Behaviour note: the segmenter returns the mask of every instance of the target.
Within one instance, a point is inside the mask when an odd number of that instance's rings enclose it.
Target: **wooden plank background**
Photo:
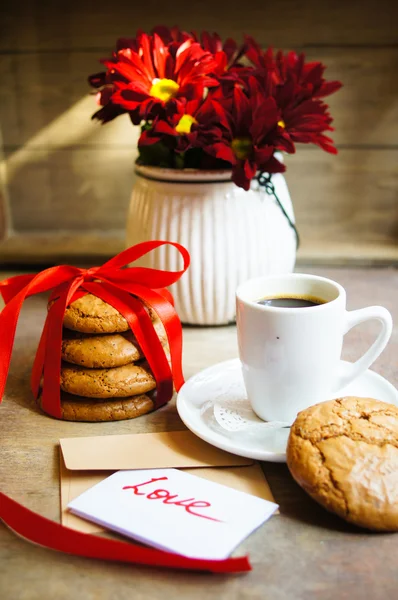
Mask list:
[[[336,127],[334,137],[340,151],[337,157],[303,146],[296,155],[287,159],[288,169],[287,177],[302,238],[300,257],[302,262],[347,263],[359,262],[391,264],[398,261],[398,4],[392,0],[318,1],[281,0],[277,3],[262,0],[222,3],[200,1],[161,3],[157,0],[108,2],[83,0],[64,2],[45,0],[14,0],[0,10],[0,100],[1,116],[0,151],[0,262],[52,261],[101,257],[123,249],[125,220],[133,181],[136,134],[126,115],[103,127],[89,120],[96,106],[86,81],[87,75],[101,69],[97,59],[109,55],[117,37],[133,35],[137,28],[149,29],[157,23],[177,24],[189,30],[217,30],[224,36],[240,38],[244,32],[255,36],[261,44],[306,51],[309,59],[326,63],[328,79],[342,79],[345,87],[329,100]]]

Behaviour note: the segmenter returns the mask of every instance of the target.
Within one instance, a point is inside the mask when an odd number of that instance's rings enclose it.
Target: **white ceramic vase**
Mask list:
[[[247,192],[232,183],[230,171],[214,171],[176,170],[153,167],[137,166],[127,225],[127,242],[129,246],[144,241],[157,239],[178,242],[187,248],[191,256],[191,265],[180,281],[172,286],[171,291],[175,299],[176,309],[183,323],[199,325],[219,325],[235,321],[235,290],[240,283],[254,277],[287,273],[293,271],[296,254],[296,235],[277,202],[255,183]],[[161,247],[141,261],[141,265],[164,270],[179,270],[181,266],[177,251],[171,247]],[[284,177],[278,174],[271,177],[276,193],[290,219],[294,221],[292,204]]]

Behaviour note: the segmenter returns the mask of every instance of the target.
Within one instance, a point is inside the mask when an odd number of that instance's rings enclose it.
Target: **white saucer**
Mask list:
[[[258,429],[241,431],[227,431],[218,424],[214,416],[213,401],[236,401],[253,415],[253,421],[259,421],[251,410],[245,391],[239,359],[232,359],[215,365],[202,371],[189,379],[180,390],[177,397],[177,408],[179,415],[186,426],[200,438],[214,446],[237,455],[264,461],[279,462],[286,462],[286,445],[289,432],[289,428],[260,431]],[[385,378],[369,369],[356,380],[338,392],[337,397],[349,395],[361,397],[371,397],[398,406],[398,391]],[[348,371],[351,366],[349,362],[341,361],[341,368]]]

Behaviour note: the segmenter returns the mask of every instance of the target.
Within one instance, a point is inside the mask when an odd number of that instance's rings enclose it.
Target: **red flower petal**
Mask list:
[[[178,135],[174,127],[171,127],[167,122],[162,120],[157,120],[153,127],[153,131],[158,134],[162,134],[167,135],[176,136]]]
[[[156,76],[161,79],[164,78],[168,78],[166,74],[167,68],[166,66],[169,53],[167,48],[161,39],[157,34],[154,34],[153,42],[154,46],[153,55],[153,60],[157,71],[157,75],[154,74],[154,79]]]
[[[267,147],[260,149],[255,148],[255,159],[259,169],[264,170],[264,166],[269,160],[272,156],[274,152],[274,150],[273,146],[267,146]]]
[[[327,82],[323,82],[319,90],[314,94],[314,97],[324,97],[329,95],[337,91],[341,88],[343,84],[339,81],[331,81]]]
[[[116,72],[123,76],[128,81],[141,81],[143,84],[150,85],[153,80],[136,53],[128,49],[127,50],[123,50],[118,53],[119,61],[115,63],[108,61],[104,61],[104,65],[113,72]],[[130,55],[126,57],[125,52]]]
[[[282,173],[286,171],[286,166],[275,158],[275,156],[272,156],[264,166],[263,168],[264,172],[272,174],[273,173]]]
[[[139,139],[138,142],[138,147],[152,145],[160,141],[161,137],[159,136],[154,135],[150,135],[147,130],[146,132],[145,129],[141,134]]]
[[[217,158],[223,160],[232,164],[236,164],[236,159],[231,147],[224,143],[217,143],[212,146],[212,154]]]
[[[247,192],[250,188],[250,182],[251,180],[247,178],[245,173],[243,161],[239,161],[233,168],[232,173],[232,180],[237,186],[243,188]]]
[[[257,170],[257,166],[255,162],[247,159],[244,162],[244,172],[245,176],[249,181],[249,182],[255,177]]]
[[[106,74],[105,72],[101,72],[92,75],[88,77],[89,84],[95,88],[99,88],[105,85],[106,83]]]

